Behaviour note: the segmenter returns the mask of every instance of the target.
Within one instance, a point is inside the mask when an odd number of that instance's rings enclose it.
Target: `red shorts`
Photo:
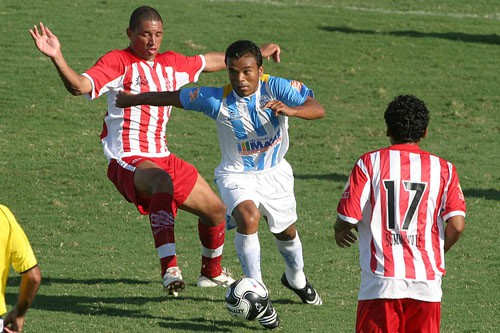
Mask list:
[[[356,332],[361,333],[438,333],[440,330],[440,323],[441,311],[440,302],[427,302],[407,298],[405,299],[385,299],[363,300],[358,301],[357,317],[356,324]]]
[[[196,183],[198,175],[197,169],[191,164],[171,154],[169,156],[156,158],[152,157],[132,156],[123,158],[119,160],[111,160],[107,172],[107,176],[126,200],[135,204],[141,214],[146,215],[149,213],[149,204],[150,198],[137,197],[134,184],[134,173],[137,166],[144,161],[152,161],[168,173],[172,179],[174,192],[172,196],[177,207],[184,203],[193,189]]]

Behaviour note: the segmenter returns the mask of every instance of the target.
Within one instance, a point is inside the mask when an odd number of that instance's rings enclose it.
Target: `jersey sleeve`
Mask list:
[[[465,216],[466,212],[466,205],[465,200],[460,184],[458,176],[456,170],[455,166],[450,163],[451,174],[450,177],[451,177],[443,213],[442,213],[444,221],[452,217],[458,215]]]
[[[223,88],[205,87],[196,87],[194,88],[186,88],[181,90],[180,95],[180,99],[184,109],[189,110],[201,112],[215,120],[219,113],[223,92]]]
[[[314,92],[304,84],[298,81],[275,77],[267,75],[263,75],[263,81],[268,83],[270,89],[275,98],[289,106],[298,106],[303,104],[308,96],[314,97]]]
[[[91,100],[95,99],[105,94],[114,88],[120,87],[121,82],[120,78],[124,75],[126,66],[118,51],[110,51],[99,59],[94,65],[84,73],[82,75],[88,78],[92,84],[92,89],[91,93],[87,95],[87,98]]]
[[[363,216],[363,211],[370,198],[369,196],[370,186],[369,177],[362,159],[359,159],[354,166],[340,199],[337,209],[337,212],[340,219],[350,223],[355,224],[362,220]]]
[[[19,225],[11,211],[6,206],[0,206],[1,215],[1,219],[10,225],[11,233],[9,239],[9,243],[11,263],[12,267],[19,273],[22,273],[32,268],[37,265],[37,261],[26,235],[20,225]]]

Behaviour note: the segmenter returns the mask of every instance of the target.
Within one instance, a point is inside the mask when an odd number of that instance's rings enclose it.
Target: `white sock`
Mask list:
[[[237,254],[240,262],[241,267],[245,276],[249,278],[253,278],[257,280],[262,282],[261,268],[260,263],[260,244],[258,236],[258,233],[247,235],[236,232],[234,240]]]
[[[286,277],[289,283],[293,288],[300,289],[304,288],[306,284],[306,279],[305,275],[303,271],[304,265],[303,257],[302,246],[298,233],[297,233],[295,239],[288,241],[281,241],[275,238],[275,242],[279,251],[283,257],[285,261],[286,265],[286,272],[285,270]]]

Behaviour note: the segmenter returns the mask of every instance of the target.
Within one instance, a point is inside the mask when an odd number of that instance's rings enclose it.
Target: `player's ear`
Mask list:
[[[131,28],[130,27],[126,29],[126,33],[129,39],[131,40],[132,38],[133,32]]]
[[[259,70],[259,77],[261,77],[264,73],[264,67],[262,66],[260,66],[258,72]]]
[[[423,136],[422,139],[425,139],[426,138],[428,133],[428,129],[426,128]]]
[[[396,140],[393,137],[391,132],[389,128],[387,128],[386,132],[386,136],[389,137],[391,144],[396,144]]]

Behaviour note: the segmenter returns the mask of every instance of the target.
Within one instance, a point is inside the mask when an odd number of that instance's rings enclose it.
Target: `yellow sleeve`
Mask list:
[[[2,214],[2,220],[5,219],[10,225],[11,234],[8,241],[10,249],[10,261],[12,266],[18,273],[22,273],[32,268],[37,265],[37,261],[26,234],[16,220],[12,212],[7,207],[0,205],[0,210]]]

